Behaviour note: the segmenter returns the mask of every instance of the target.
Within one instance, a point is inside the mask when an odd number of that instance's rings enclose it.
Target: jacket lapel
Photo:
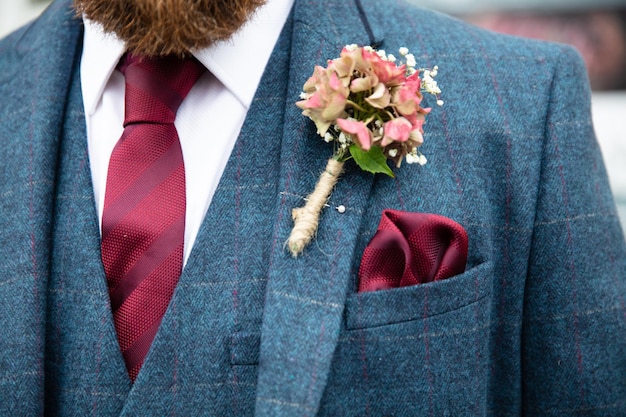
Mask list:
[[[20,398],[19,405],[4,401],[0,402],[0,415],[14,414],[13,406],[19,407],[19,413],[31,415],[43,414],[44,358],[46,295],[49,270],[51,231],[58,146],[70,77],[75,60],[81,32],[80,24],[73,20],[73,13],[67,1],[54,2],[41,19],[3,42],[15,42],[0,62],[0,93],[4,99],[0,110],[0,158],[4,167],[0,172],[0,193],[3,197],[0,206],[0,249],[2,264],[0,271],[0,323],[4,334],[0,341],[0,363],[4,364],[0,386],[0,398]],[[17,73],[6,69],[20,68]]]
[[[256,406],[256,416],[311,416],[316,414],[322,396],[339,333],[346,292],[353,279],[351,268],[362,216],[374,177],[346,164],[346,169],[322,214],[317,236],[300,257],[292,259],[284,245],[292,227],[291,210],[302,205],[305,196],[313,190],[316,181],[332,154],[332,148],[317,136],[313,123],[302,115],[294,104],[286,106],[281,156],[279,192],[270,259],[270,265],[262,327]],[[326,60],[337,57],[344,45],[352,43],[365,44],[372,43],[355,3],[329,0],[317,2],[295,1],[288,95],[292,102],[297,101],[303,84],[311,74],[315,65],[325,65]],[[340,205],[347,207],[345,213],[341,214],[333,208]]]

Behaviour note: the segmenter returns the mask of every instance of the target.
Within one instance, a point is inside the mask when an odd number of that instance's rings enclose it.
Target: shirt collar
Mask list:
[[[208,48],[193,52],[194,56],[247,108],[249,108],[272,51],[291,10],[294,0],[268,0],[264,6],[260,7],[248,22],[228,41],[220,42]],[[84,18],[85,25],[83,54],[81,64],[81,82],[85,107],[89,114],[93,114],[101,98],[106,85],[125,50],[125,44],[113,34],[108,34],[103,31],[100,25]]]

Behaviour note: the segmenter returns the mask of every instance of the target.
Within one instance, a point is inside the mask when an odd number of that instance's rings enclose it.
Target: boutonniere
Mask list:
[[[333,145],[334,151],[318,181],[313,192],[307,197],[305,206],[292,210],[294,226],[286,245],[294,257],[300,254],[313,237],[317,229],[320,214],[340,176],[345,162],[352,159],[362,169],[373,174],[380,173],[394,177],[393,172],[387,163],[388,158],[399,168],[404,160],[408,164],[426,164],[426,158],[418,149],[423,143],[423,126],[430,109],[421,107],[423,91],[437,96],[437,105],[444,104],[439,98],[440,90],[434,78],[437,74],[437,66],[431,70],[417,69],[414,56],[405,48],[399,48],[400,60],[382,50],[348,44],[342,51],[339,58],[328,61],[327,67],[316,66],[312,76],[304,84],[301,100],[295,104],[303,110],[302,114],[310,118],[316,125],[318,134],[327,142]]]

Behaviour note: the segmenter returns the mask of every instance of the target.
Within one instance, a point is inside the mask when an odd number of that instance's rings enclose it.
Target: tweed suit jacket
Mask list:
[[[581,59],[571,48],[491,34],[450,18],[394,0],[363,0],[363,15],[353,0],[297,0],[272,56],[171,303],[137,381],[131,386],[117,345],[99,253],[99,237],[87,159],[84,121],[78,77],[82,29],[67,0],[56,0],[39,19],[0,42],[0,378],[0,415],[198,416],[615,416],[626,415],[626,249],[591,122],[587,78]],[[438,65],[445,106],[433,110],[425,127],[427,166],[397,169],[396,178],[374,177],[349,165],[324,211],[315,241],[295,260],[283,248],[291,226],[291,211],[312,188],[331,151],[293,104],[314,67],[337,56],[343,44],[379,44],[389,51],[408,46],[422,67]],[[417,286],[360,294],[356,292],[359,261],[384,208],[443,214],[466,228],[470,244],[467,272],[446,280]],[[332,208],[344,204],[345,214]]]

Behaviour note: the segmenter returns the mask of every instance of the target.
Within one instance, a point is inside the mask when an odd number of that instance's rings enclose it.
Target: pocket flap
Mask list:
[[[371,292],[355,293],[349,296],[346,303],[346,326],[348,330],[380,326],[430,317],[458,309],[475,302],[488,295],[492,289],[490,285],[493,274],[493,264],[489,261],[480,264],[459,275],[447,279],[424,284]]]

